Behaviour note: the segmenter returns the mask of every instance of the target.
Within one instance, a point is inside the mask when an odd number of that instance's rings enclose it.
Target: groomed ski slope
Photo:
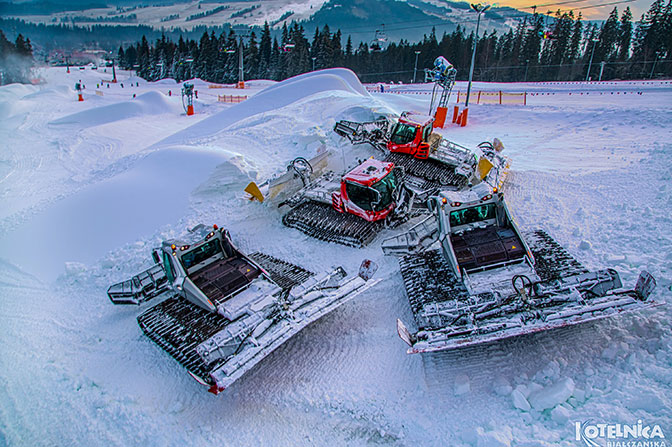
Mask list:
[[[337,119],[366,120],[390,111],[427,110],[429,95],[368,94],[350,71],[337,69],[312,73],[279,83],[251,81],[247,101],[234,106],[217,102],[216,94],[242,94],[236,89],[208,89],[206,83],[197,80],[196,116],[188,117],[180,110],[179,85],[167,80],[149,84],[122,71],[125,87],[113,84],[96,96],[94,85],[109,74],[86,70],[66,74],[61,67],[44,70],[44,86],[0,86],[0,429],[0,446],[75,445],[98,446],[269,445],[576,446],[574,422],[659,424],[668,436],[672,427],[672,332],[669,306],[586,325],[448,353],[410,357],[396,335],[395,319],[413,323],[396,260],[382,256],[379,239],[363,251],[324,243],[282,226],[278,210],[245,200],[241,189],[252,179],[261,180],[282,170],[293,157],[314,155],[321,145],[353,151],[331,131]],[[615,84],[531,85],[505,84],[488,87],[516,92],[531,88],[558,94],[529,97],[527,106],[473,105],[467,128],[447,126],[443,134],[467,146],[498,136],[514,163],[507,195],[522,228],[543,227],[589,268],[614,267],[631,287],[640,269],[647,269],[659,280],[654,300],[669,301],[672,284],[672,145],[670,141],[672,90],[668,82],[622,84],[642,95],[560,95],[569,91],[611,92]],[[310,326],[272,354],[221,395],[213,397],[142,333],[134,320],[140,309],[112,306],[105,293],[109,284],[131,276],[150,264],[150,248],[200,222],[227,227],[243,251],[262,250],[317,272],[338,264],[352,272],[365,257],[378,261],[381,284]],[[73,86],[80,78],[86,86],[83,103],[77,102]],[[359,146],[361,157],[376,154]]]

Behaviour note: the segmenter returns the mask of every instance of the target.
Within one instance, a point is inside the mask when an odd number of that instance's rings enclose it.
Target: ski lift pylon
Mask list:
[[[388,38],[385,32],[384,28],[384,24],[381,24],[381,28],[375,30],[375,34],[370,46],[371,50],[375,52],[383,51],[385,45],[387,44]]]

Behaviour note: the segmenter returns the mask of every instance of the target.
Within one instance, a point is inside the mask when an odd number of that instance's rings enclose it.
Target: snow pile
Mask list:
[[[226,130],[235,124],[253,116],[273,111],[322,93],[334,96],[338,94],[370,96],[351,70],[340,68],[335,68],[299,75],[268,87],[261,92],[192,126],[163,140],[159,145],[183,144],[210,138]]]
[[[72,124],[77,124],[83,127],[88,127],[97,126],[134,117],[167,113],[179,113],[181,106],[169,101],[165,96],[160,93],[154,91],[150,91],[139,96],[131,101],[125,101],[103,106],[73,114],[49,122],[53,125]]]
[[[167,223],[175,221],[188,212],[191,194],[203,181],[211,176],[218,165],[220,172],[228,159],[226,154],[215,150],[184,148],[177,147],[154,152],[136,162],[130,169],[57,202],[23,225],[10,236],[0,237],[0,257],[13,260],[17,266],[28,272],[45,279],[53,280],[60,274],[66,262],[73,261],[88,263],[95,261],[114,248],[129,242],[128,234],[150,234]],[[236,178],[236,168],[226,170],[227,182],[233,182]]]

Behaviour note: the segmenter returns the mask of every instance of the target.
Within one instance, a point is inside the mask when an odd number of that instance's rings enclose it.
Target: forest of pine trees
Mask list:
[[[0,30],[0,85],[12,83],[29,83],[32,77],[32,69],[34,64],[33,55],[33,51],[30,39],[25,39],[20,33],[17,37],[15,43],[9,41],[2,30]]]
[[[423,79],[421,68],[430,67],[436,56],[443,55],[458,69],[458,79],[466,79],[475,36],[473,31],[467,34],[461,26],[451,33],[437,37],[434,29],[421,42],[412,43],[402,40],[376,52],[364,42],[354,47],[349,37],[343,46],[341,31],[332,32],[328,26],[316,30],[311,42],[306,38],[304,28],[298,23],[283,26],[280,40],[273,38],[268,23],[264,26],[259,37],[253,32],[246,36],[237,36],[233,30],[219,35],[204,33],[199,41],[179,39],[176,43],[163,37],[151,43],[144,38],[135,45],[119,49],[119,62],[122,67],[136,70],[141,77],[151,80],[169,77],[179,81],[196,77],[213,82],[232,83],[238,80],[238,46],[242,37],[243,46],[245,79],[265,79],[280,80],[312,70],[333,67],[347,67],[356,72],[363,82],[394,81],[408,82],[412,79],[416,51],[420,51],[418,80]],[[629,7],[620,16],[616,6],[602,26],[584,24],[580,13],[576,17],[573,12],[557,13],[553,18],[537,13],[521,21],[516,28],[502,35],[486,31],[478,39],[475,79],[486,81],[525,81],[584,80],[592,54],[590,78],[596,80],[602,69],[602,79],[637,79],[672,76],[672,62],[667,60],[672,54],[672,0],[656,0],[638,22],[633,24]]]

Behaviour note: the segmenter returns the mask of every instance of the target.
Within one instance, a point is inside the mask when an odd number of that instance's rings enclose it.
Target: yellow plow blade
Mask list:
[[[493,163],[485,157],[481,157],[478,164],[478,171],[479,179],[481,180],[485,179],[485,178],[493,167]]]
[[[244,191],[248,193],[252,196],[250,200],[252,200],[256,199],[263,204],[264,200],[264,199],[263,195],[258,187],[255,182],[251,182],[245,187]]]

